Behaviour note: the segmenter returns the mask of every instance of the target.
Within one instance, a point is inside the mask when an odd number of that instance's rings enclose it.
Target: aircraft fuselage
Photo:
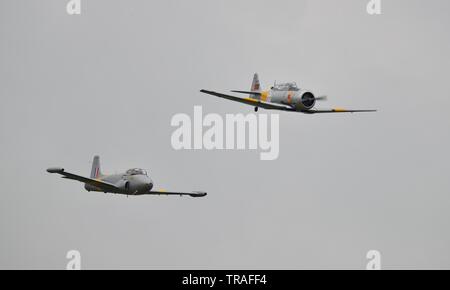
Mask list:
[[[117,193],[131,195],[137,195],[146,193],[150,191],[153,187],[153,182],[149,176],[145,175],[131,175],[124,173],[121,174],[105,175],[97,178],[97,180],[109,183],[114,185],[118,187],[120,191],[112,193]],[[85,184],[85,189],[88,191],[93,191],[104,192],[104,190],[88,184]]]

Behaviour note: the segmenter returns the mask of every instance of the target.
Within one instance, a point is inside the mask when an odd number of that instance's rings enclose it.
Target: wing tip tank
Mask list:
[[[207,195],[207,192],[195,191],[189,195],[192,197],[203,197]]]
[[[49,173],[60,173],[64,172],[64,169],[60,167],[50,167],[52,168],[48,168],[46,171]]]

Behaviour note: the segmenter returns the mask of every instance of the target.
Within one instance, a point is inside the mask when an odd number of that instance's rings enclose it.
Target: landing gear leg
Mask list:
[[[258,108],[260,107],[255,107],[254,110],[256,112],[258,112]]]

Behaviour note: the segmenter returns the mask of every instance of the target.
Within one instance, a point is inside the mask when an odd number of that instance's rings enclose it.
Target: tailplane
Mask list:
[[[102,175],[100,167],[100,157],[98,156],[94,156],[92,166],[90,178],[94,178],[93,179],[100,177]]]

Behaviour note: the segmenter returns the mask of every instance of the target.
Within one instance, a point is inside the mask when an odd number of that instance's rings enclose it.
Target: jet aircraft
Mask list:
[[[181,196],[186,195],[193,197],[202,197],[207,195],[207,192],[197,191],[188,193],[184,192],[179,192],[157,191],[152,190],[154,183],[145,170],[137,168],[130,169],[123,173],[107,175],[102,174],[100,167],[100,160],[99,156],[94,156],[90,177],[88,178],[67,172],[64,168],[56,167],[48,168],[46,172],[60,174],[64,178],[79,181],[85,184],[85,190],[90,191],[129,195],[177,195]]]
[[[260,107],[265,109],[298,112],[309,114],[326,113],[344,113],[367,112],[374,112],[377,110],[348,110],[340,108],[328,109],[314,109],[317,100],[318,101],[326,100],[327,96],[320,96],[316,97],[311,91],[301,88],[299,88],[295,82],[275,84],[268,90],[261,90],[258,74],[255,73],[250,91],[232,90],[235,93],[249,94],[249,97],[243,98],[202,89],[200,92],[253,106],[256,113]]]

